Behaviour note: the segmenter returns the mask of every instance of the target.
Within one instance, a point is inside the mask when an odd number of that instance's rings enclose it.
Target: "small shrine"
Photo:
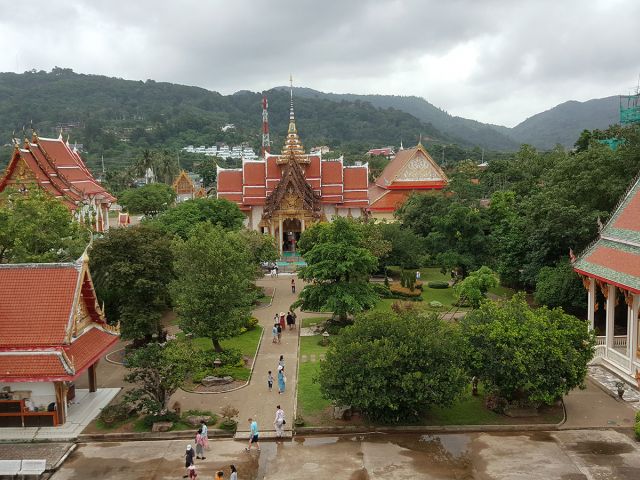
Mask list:
[[[189,175],[184,169],[180,173],[173,183],[172,187],[176,193],[176,202],[181,202],[186,200],[190,200],[196,198],[196,194],[199,190]]]

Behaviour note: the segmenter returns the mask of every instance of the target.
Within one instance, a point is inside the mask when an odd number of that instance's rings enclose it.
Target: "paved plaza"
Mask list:
[[[482,433],[468,434],[422,435],[349,435],[306,438],[302,437],[281,443],[263,442],[261,452],[243,452],[244,443],[231,440],[213,440],[206,459],[198,462],[199,478],[211,479],[217,469],[222,469],[228,478],[230,464],[236,464],[241,480],[288,480],[292,479],[317,480],[413,479],[561,480],[600,479],[637,480],[640,476],[640,446],[624,434],[612,430],[495,434]],[[103,443],[80,445],[63,466],[52,478],[56,480],[85,480],[176,479],[183,475],[185,441],[155,441],[149,442]]]

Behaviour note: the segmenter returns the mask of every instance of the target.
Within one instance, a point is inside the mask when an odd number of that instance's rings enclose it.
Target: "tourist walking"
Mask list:
[[[249,417],[248,421],[250,425],[249,443],[247,448],[244,449],[249,452],[253,444],[257,445],[256,446],[258,451],[260,451],[259,440],[259,434],[257,421],[256,421]]]
[[[230,465],[230,475],[229,480],[238,480],[237,474],[237,470],[234,464]]]
[[[215,480],[223,480],[224,478],[224,472],[222,471],[218,471],[217,473],[216,471],[216,475],[214,479]]]
[[[295,331],[296,327],[296,323],[297,317],[294,310],[293,309],[289,311],[292,317],[292,326]]]
[[[268,371],[267,380],[269,392],[273,391],[272,390],[274,379],[272,375],[272,371]]]
[[[193,465],[194,465],[194,455],[195,453],[191,445],[189,444],[186,449],[185,456],[185,467],[187,470],[187,474],[182,476],[186,479],[189,475],[189,467]]]
[[[193,464],[188,467],[188,478],[191,479],[197,479],[197,473],[195,464]]]
[[[276,343],[279,341],[278,328],[279,324],[278,323],[274,323],[272,330],[272,337],[273,335],[272,343]]]
[[[284,312],[280,312],[279,323],[283,331],[285,329],[285,325],[286,317]]]
[[[278,366],[278,375],[277,373],[278,380],[278,384],[279,394],[281,394],[285,392],[286,382],[286,377],[284,371],[284,367],[280,366]]]
[[[286,318],[286,322],[289,329],[290,330],[294,329],[293,328],[293,315],[292,317],[290,310],[287,314]]]
[[[278,366],[284,369],[285,365],[284,355],[280,355],[278,363]],[[280,368],[279,369],[280,371]]]
[[[296,292],[296,287],[295,280],[293,277],[291,280],[291,290],[292,294],[295,294]]]
[[[210,449],[209,448],[208,435],[208,427],[205,422],[206,421],[202,420],[200,421],[201,427],[202,433],[201,433],[203,441],[203,445],[206,450]]]
[[[284,426],[286,423],[285,418],[285,414],[280,405],[277,404],[275,417],[274,421],[274,425],[276,430],[276,437],[282,437],[284,433]]]
[[[205,459],[204,454],[204,443],[202,435],[202,429],[200,428],[197,433],[195,441],[196,459]]]
[[[280,345],[281,341],[282,331],[283,330],[280,323],[275,324],[275,325],[277,332],[277,341]]]

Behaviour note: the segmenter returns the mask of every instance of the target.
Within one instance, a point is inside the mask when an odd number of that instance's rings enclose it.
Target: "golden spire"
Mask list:
[[[295,121],[295,117],[293,103],[293,83],[292,76],[290,73],[290,114],[288,130],[284,146],[282,150],[281,157],[299,157],[305,154],[303,145],[298,135]],[[289,160],[283,158],[279,163],[285,163]],[[297,161],[301,162],[305,162],[306,159],[298,158]]]

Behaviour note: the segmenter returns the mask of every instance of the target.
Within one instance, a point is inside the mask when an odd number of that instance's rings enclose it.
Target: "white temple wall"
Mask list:
[[[53,382],[11,382],[9,383],[0,383],[0,388],[8,386],[10,387],[11,391],[31,391],[31,400],[36,408],[42,406],[46,407],[51,403],[56,401],[55,390]]]

